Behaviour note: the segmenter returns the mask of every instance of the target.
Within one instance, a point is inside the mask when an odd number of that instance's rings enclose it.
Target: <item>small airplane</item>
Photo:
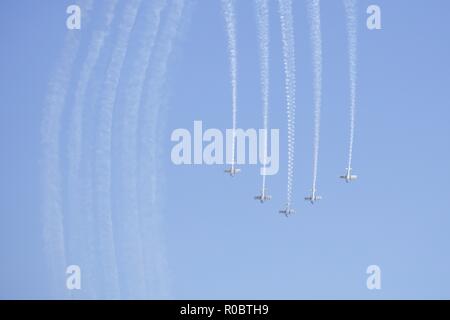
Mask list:
[[[266,190],[264,189],[262,189],[261,195],[255,196],[254,199],[257,200],[258,200],[262,203],[264,203],[264,201],[272,200],[271,199],[272,197],[270,195],[266,194]]]
[[[347,172],[346,170],[346,175],[342,176],[339,177],[342,179],[346,179],[344,180],[348,183],[357,179],[357,175],[352,175],[351,172],[352,168],[346,168]]]
[[[285,209],[281,210],[279,210],[279,213],[284,214],[287,218],[290,215],[295,213],[295,210],[291,209],[288,205]]]
[[[233,164],[229,169],[224,170],[224,172],[230,174],[230,176],[234,177],[235,175],[241,171],[241,169],[235,168]]]
[[[314,205],[315,201],[317,201],[322,199],[322,197],[317,195],[316,194],[316,190],[314,189],[313,188],[312,195],[304,198],[306,201],[310,201],[312,205],[313,203]]]

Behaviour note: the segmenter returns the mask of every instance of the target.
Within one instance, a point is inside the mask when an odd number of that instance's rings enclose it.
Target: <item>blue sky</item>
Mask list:
[[[349,119],[348,59],[344,9],[341,1],[321,0],[323,58],[323,96],[318,189],[324,200],[313,206],[303,200],[312,183],[313,120],[312,57],[305,1],[294,1],[297,78],[296,152],[293,205],[297,213],[287,219],[277,213],[286,199],[286,120],[279,16],[275,0],[270,4],[270,127],[280,129],[280,172],[266,180],[273,199],[263,205],[253,200],[261,185],[258,166],[244,166],[240,175],[232,179],[223,173],[224,166],[175,166],[170,159],[170,133],[177,128],[193,129],[193,120],[202,120],[204,128],[231,128],[231,93],[224,21],[219,1],[189,1],[168,62],[167,75],[157,94],[161,108],[158,119],[159,155],[154,161],[158,167],[157,192],[158,237],[151,248],[164,256],[164,266],[169,288],[165,297],[157,287],[149,298],[267,298],[271,299],[326,298],[390,299],[405,298],[450,298],[449,254],[450,202],[449,198],[450,162],[447,90],[450,74],[446,13],[450,7],[444,0],[358,1],[358,68],[357,111],[353,169],[360,179],[348,185],[338,179],[346,166]],[[81,44],[70,82],[76,84],[92,31],[101,27],[106,2],[96,1],[88,23],[79,31],[65,29],[66,7],[73,2],[4,1],[0,16],[0,32],[4,41],[0,62],[1,126],[1,167],[0,298],[55,298],[42,237],[43,227],[42,146],[40,132],[49,80],[62,52],[66,32],[80,32]],[[121,229],[121,210],[129,209],[120,174],[122,98],[127,92],[125,84],[144,29],[142,12],[153,4],[148,2],[139,12],[130,40],[114,110],[112,137],[112,210],[121,290],[121,298],[133,297],[139,281],[137,267],[124,261],[136,250],[128,229]],[[238,65],[238,127],[246,129],[262,127],[261,100],[254,2],[238,0],[236,5]],[[88,91],[84,120],[95,137],[97,113],[96,92],[100,90],[118,31],[115,19]],[[67,179],[67,139],[73,90],[69,89],[69,101],[63,106],[62,127],[59,136],[62,180]],[[365,25],[366,9],[369,4],[379,4],[382,14],[382,30],[369,31]],[[366,268],[373,263],[381,267],[382,290],[366,289]],[[86,285],[93,291],[76,293],[73,297],[109,297],[99,281]],[[70,263],[83,255],[82,246],[67,254]],[[98,258],[89,268],[95,277],[103,272]],[[97,225],[84,225],[68,233],[102,227]],[[163,281],[150,274],[156,287]],[[144,236],[141,245],[145,246],[151,237]],[[161,46],[163,40],[160,35],[155,42]],[[163,26],[168,13],[163,9]],[[63,184],[60,194],[68,193]],[[62,201],[64,213],[68,202]]]

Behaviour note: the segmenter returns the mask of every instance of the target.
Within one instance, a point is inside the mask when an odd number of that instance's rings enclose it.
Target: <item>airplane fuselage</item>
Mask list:
[[[236,174],[240,172],[240,169],[238,169],[233,166],[230,168],[225,170],[224,172],[230,174],[230,176],[234,177]]]
[[[351,169],[347,169],[346,175],[344,176],[339,177],[343,179],[347,182],[345,183],[348,183],[357,179],[357,175],[352,175],[351,173]]]
[[[290,208],[285,208],[287,209],[281,210],[278,212],[281,213],[285,215],[287,217],[291,214],[295,213],[295,211],[294,210]]]
[[[313,204],[317,201],[322,199],[322,197],[317,195],[316,196],[316,191],[314,190],[311,196],[307,197],[305,197],[305,200],[310,201],[311,204]]]

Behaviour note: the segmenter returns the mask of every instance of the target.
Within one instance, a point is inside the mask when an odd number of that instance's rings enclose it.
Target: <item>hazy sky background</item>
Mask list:
[[[153,245],[164,257],[169,284],[167,297],[158,288],[148,297],[250,299],[347,298],[369,299],[386,298],[450,298],[450,259],[448,247],[450,240],[450,168],[448,87],[450,74],[447,14],[450,4],[443,0],[358,1],[358,72],[357,107],[353,170],[359,177],[355,183],[347,184],[338,178],[346,168],[349,127],[349,98],[347,41],[344,6],[341,1],[321,0],[321,11],[323,54],[323,96],[318,191],[324,199],[313,206],[302,199],[309,193],[312,181],[313,122],[312,55],[305,1],[294,1],[297,80],[296,152],[293,203],[296,214],[287,219],[278,213],[286,201],[286,121],[280,27],[277,1],[270,1],[270,128],[280,128],[280,172],[266,180],[272,200],[262,205],[252,198],[260,192],[259,166],[243,166],[240,174],[232,179],[223,173],[225,166],[175,166],[170,159],[172,129],[186,128],[193,132],[193,120],[202,120],[204,128],[231,128],[231,92],[224,20],[219,1],[185,1],[190,4],[183,17],[168,66],[167,82],[162,85],[158,123],[160,138],[158,164],[158,212],[162,218],[158,226],[161,237]],[[41,167],[41,123],[48,82],[59,58],[66,32],[80,32],[82,57],[76,60],[71,81],[77,81],[92,30],[96,29],[104,15],[105,1],[96,1],[91,16],[92,22],[80,31],[67,31],[65,7],[77,1],[9,1],[3,1],[0,13],[0,34],[3,41],[0,62],[1,131],[0,184],[0,298],[55,298],[43,246],[43,231]],[[262,128],[258,49],[254,2],[237,0],[238,97],[238,128]],[[121,150],[116,143],[120,137],[121,95],[127,94],[124,86],[145,25],[139,12],[124,65],[113,121],[113,176],[112,199],[126,199],[117,186],[123,182],[117,177]],[[136,279],[133,265],[125,265],[126,254],[136,249],[125,231],[115,237],[122,298],[129,298],[140,279]],[[116,36],[118,21],[114,20],[111,36],[107,39],[90,87],[84,120],[95,130],[96,108],[95,87],[102,82]],[[63,106],[60,155],[62,178],[67,176],[67,129],[72,103]],[[366,28],[366,8],[371,4],[380,5],[382,12],[382,30],[371,31]],[[366,268],[373,263],[381,267],[383,289],[370,291],[366,287]],[[108,297],[98,282],[90,285],[95,294],[82,292],[74,298]],[[113,206],[114,228],[120,228],[119,208]],[[103,274],[97,259],[91,266],[93,277]],[[120,1],[116,16],[120,19],[125,1]],[[132,244],[127,250],[120,251],[124,242]],[[77,264],[69,252],[68,263]],[[151,6],[145,0],[142,9]]]

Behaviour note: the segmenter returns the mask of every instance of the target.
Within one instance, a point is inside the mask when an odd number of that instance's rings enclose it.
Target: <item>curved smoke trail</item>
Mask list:
[[[80,72],[80,77],[76,86],[74,98],[74,105],[71,113],[69,129],[68,148],[68,176],[69,212],[68,223],[69,227],[76,231],[69,234],[69,248],[73,255],[75,248],[79,248],[81,244],[84,244],[81,250],[89,257],[88,260],[92,263],[94,255],[92,251],[93,246],[92,241],[92,236],[85,237],[82,232],[83,228],[83,223],[82,219],[89,220],[84,222],[92,223],[88,217],[83,216],[80,203],[82,186],[81,185],[80,172],[82,148],[83,126],[82,122],[86,95],[92,72],[97,63],[106,38],[108,37],[114,16],[117,0],[108,2],[104,24],[101,31],[94,31],[88,49],[88,53]],[[83,291],[86,291],[86,287],[91,288],[93,282],[91,278],[86,277],[87,272],[86,267],[83,269],[87,280]],[[76,258],[75,261],[81,260]],[[83,211],[87,211],[84,207]]]
[[[123,104],[124,106],[122,136],[120,144],[120,168],[119,173],[123,186],[121,193],[122,200],[120,205],[121,223],[118,227],[125,233],[119,245],[123,248],[124,256],[126,256],[125,262],[128,267],[125,271],[128,281],[124,281],[132,288],[123,294],[128,294],[127,298],[144,298],[148,294],[147,281],[143,281],[150,267],[145,262],[145,240],[144,233],[150,231],[141,228],[139,219],[138,188],[138,177],[137,142],[139,113],[146,76],[150,65],[153,50],[161,19],[161,12],[166,4],[166,0],[158,0],[150,4],[144,15],[145,31],[140,37],[139,48],[136,55],[132,60],[130,76],[125,86],[126,90]]]
[[[293,181],[294,167],[295,139],[295,118],[296,100],[295,96],[296,90],[296,77],[295,54],[295,46],[293,20],[292,7],[292,0],[279,0],[279,10],[280,14],[283,49],[284,66],[285,76],[285,87],[287,108],[288,154],[288,160],[287,171],[288,175],[287,180],[287,207],[291,208],[292,200]]]
[[[128,1],[124,11],[124,16],[118,27],[118,34],[116,42],[108,68],[99,103],[99,111],[98,130],[96,143],[94,171],[96,202],[97,221],[99,228],[99,251],[103,259],[101,259],[104,272],[103,282],[104,293],[109,296],[115,297],[119,296],[118,274],[116,260],[111,212],[111,136],[113,117],[113,113],[117,90],[123,65],[127,51],[129,37],[135,22],[136,17],[141,0]]]
[[[139,142],[138,182],[139,200],[139,211],[141,227],[141,233],[145,239],[145,264],[152,271],[151,278],[146,279],[148,288],[153,288],[152,297],[167,297],[169,293],[168,269],[160,233],[161,219],[160,209],[156,201],[161,198],[163,181],[161,181],[158,165],[158,158],[160,154],[158,150],[159,141],[158,136],[158,128],[161,124],[160,114],[163,103],[162,90],[167,78],[168,61],[173,51],[175,39],[179,30],[181,17],[187,5],[184,0],[173,0],[170,7],[166,21],[158,37],[160,39],[155,46],[149,71],[151,75],[145,87],[143,103],[140,109]]]
[[[322,45],[321,34],[320,11],[320,0],[308,0],[308,11],[310,22],[310,29],[313,54],[313,65],[314,79],[313,83],[314,97],[314,135],[313,166],[313,179],[312,190],[315,191],[317,183],[318,160],[319,156],[320,130],[320,116],[321,110],[322,88]]]
[[[65,270],[67,266],[66,261],[64,231],[62,210],[61,179],[59,155],[59,135],[61,127],[60,122],[65,103],[71,77],[71,72],[80,47],[80,33],[68,29],[61,57],[49,81],[43,109],[43,117],[41,126],[42,160],[42,181],[44,190],[42,204],[44,249],[48,259],[48,265],[57,299],[68,295],[65,285]],[[80,5],[83,11],[83,16],[85,25],[93,4],[93,0],[88,0]]]
[[[350,135],[349,142],[348,165],[349,170],[352,164],[353,146],[354,138],[355,122],[356,100],[357,64],[357,27],[356,4],[356,0],[344,0],[345,7],[347,20],[348,45],[349,55],[349,64],[350,86]]]
[[[269,100],[269,15],[268,0],[256,0],[257,19],[257,23],[259,39],[260,62],[261,80],[262,99],[263,105],[263,127],[266,133],[264,136],[264,150],[262,186],[262,190],[266,190],[266,168],[267,156],[268,122]]]
[[[236,165],[235,164],[235,147],[237,120],[237,60],[236,37],[236,24],[234,6],[235,3],[234,0],[222,0],[222,6],[225,18],[228,41],[228,45],[230,68],[231,77],[232,97],[232,139],[232,166]]]

